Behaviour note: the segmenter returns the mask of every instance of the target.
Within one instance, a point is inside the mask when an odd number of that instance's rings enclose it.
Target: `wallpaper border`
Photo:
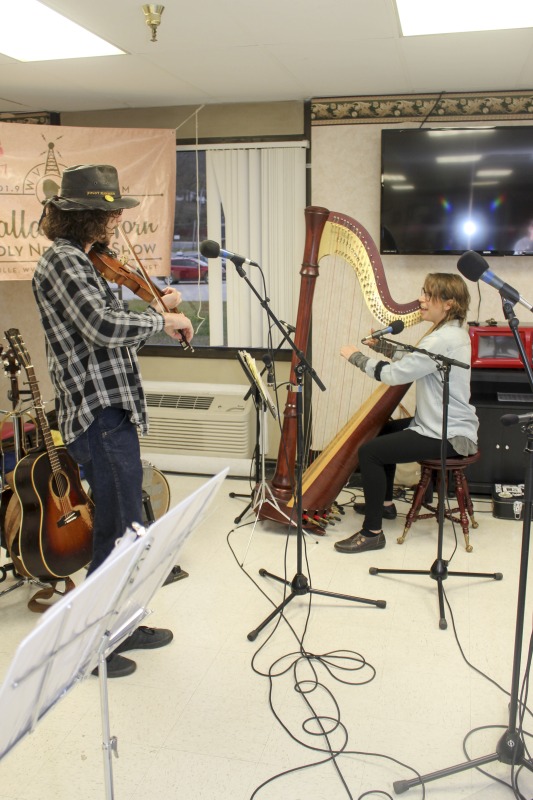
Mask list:
[[[533,89],[520,91],[483,93],[479,92],[466,93],[365,96],[313,98],[311,102],[311,125],[340,125],[370,123],[389,123],[403,121],[416,121],[429,122],[467,120],[471,121],[511,119],[516,120],[533,119]]]
[[[58,125],[60,124],[60,115],[56,112],[46,112],[0,112],[0,122],[14,123],[33,124]]]

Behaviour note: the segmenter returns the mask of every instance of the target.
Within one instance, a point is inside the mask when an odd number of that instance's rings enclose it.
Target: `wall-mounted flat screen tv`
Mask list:
[[[382,254],[460,254],[467,250],[474,250],[484,255],[533,255],[533,126],[498,126],[489,127],[426,129],[388,129],[382,131],[382,173],[380,250]]]

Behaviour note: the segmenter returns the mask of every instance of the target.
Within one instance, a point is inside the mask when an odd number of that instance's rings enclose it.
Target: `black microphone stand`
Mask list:
[[[510,765],[513,770],[523,766],[533,772],[533,765],[525,756],[525,745],[517,724],[519,701],[519,688],[527,580],[531,519],[533,508],[533,412],[528,419],[522,421],[521,426],[523,431],[527,436],[525,451],[528,455],[525,478],[525,493],[523,511],[522,539],[513,663],[508,721],[508,727],[497,743],[496,752],[410,780],[397,781],[393,784],[396,794],[403,793],[412,787],[497,761]],[[518,332],[519,322],[514,313],[513,309],[515,302],[506,296],[505,286],[500,291],[505,316],[513,333],[521,360],[527,373],[531,389],[533,392],[533,371],[528,361],[522,341]]]
[[[443,582],[448,576],[493,578],[495,580],[501,580],[503,576],[499,573],[474,573],[458,571],[447,571],[448,561],[443,559],[443,537],[445,514],[446,464],[449,393],[449,377],[452,366],[465,369],[470,369],[470,365],[455,360],[442,355],[409,345],[401,345],[401,347],[410,352],[417,352],[426,355],[435,361],[442,378],[443,384],[442,421],[442,437],[440,453],[440,478],[438,494],[438,524],[437,557],[429,570],[385,569],[370,567],[369,571],[371,575],[384,574],[397,574],[428,575],[437,582],[439,609],[439,629],[447,629],[447,623],[445,616]]]
[[[369,604],[381,608],[386,607],[386,600],[373,600],[312,588],[307,577],[303,572],[303,555],[302,486],[304,445],[303,426],[303,404],[302,400],[303,376],[307,372],[323,392],[325,387],[316,373],[284,328],[282,323],[274,314],[268,305],[269,297],[263,299],[249,279],[243,267],[244,258],[234,255],[230,260],[235,264],[238,273],[245,281],[255,295],[271,321],[275,324],[298,358],[298,363],[295,369],[296,384],[290,384],[290,390],[296,392],[297,452],[295,481],[296,485],[296,498],[295,509],[297,517],[296,523],[297,545],[297,560],[296,573],[291,581],[260,568],[259,573],[262,577],[269,577],[289,587],[291,591],[277,607],[253,630],[247,636],[248,640],[254,641],[261,630],[285,608],[296,596],[314,594]]]

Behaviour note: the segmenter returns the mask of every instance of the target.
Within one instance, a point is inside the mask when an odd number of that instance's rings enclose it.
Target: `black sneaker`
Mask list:
[[[383,519],[391,520],[396,518],[397,514],[396,508],[394,504],[386,506],[384,504],[382,511],[382,515]],[[356,513],[364,515],[366,511],[365,503],[354,503],[354,510]]]
[[[119,645],[114,649],[113,654],[135,649],[153,649],[165,646],[171,642],[173,638],[173,632],[167,629],[152,628],[145,626],[139,626],[136,630]]]
[[[371,550],[383,549],[387,543],[383,532],[373,535],[363,529],[344,540],[335,543],[334,547],[338,552],[347,553],[358,553]]]
[[[106,658],[107,666],[107,678],[124,677],[133,674],[136,669],[136,663],[130,659],[113,652]],[[99,672],[99,668],[97,667],[92,670],[92,675],[98,676]]]

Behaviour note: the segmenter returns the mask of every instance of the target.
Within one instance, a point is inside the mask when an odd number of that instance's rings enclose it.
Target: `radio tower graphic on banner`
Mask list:
[[[56,157],[55,146],[54,142],[49,142],[47,152],[46,161],[31,168],[25,177],[23,190],[24,194],[31,193],[35,194],[40,203],[43,203],[51,197],[59,193],[63,165],[59,165]]]

